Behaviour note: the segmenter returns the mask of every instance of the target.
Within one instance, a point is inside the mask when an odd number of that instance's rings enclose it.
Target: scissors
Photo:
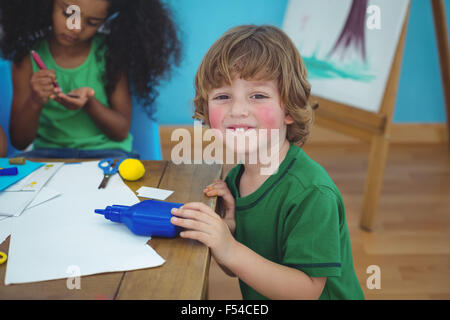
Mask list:
[[[118,168],[120,164],[124,159],[118,159],[108,158],[99,162],[98,167],[103,170],[104,174],[104,178],[102,179],[101,183],[98,188],[98,189],[102,189],[106,188],[107,183],[110,177],[116,173],[118,172]]]
[[[0,265],[4,263],[5,261],[6,263],[7,257],[6,253],[0,251]]]

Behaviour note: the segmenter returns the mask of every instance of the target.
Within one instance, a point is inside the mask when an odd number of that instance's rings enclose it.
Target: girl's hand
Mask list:
[[[94,90],[88,87],[84,87],[71,91],[68,95],[61,92],[55,97],[55,101],[56,101],[70,110],[77,110],[83,108],[87,104],[90,99],[94,97],[95,93]]]
[[[56,94],[61,91],[53,85],[56,81],[56,74],[54,70],[40,70],[33,73],[30,80],[30,94],[31,100],[41,106],[47,103],[50,99],[54,99],[56,96]]]
[[[217,180],[212,184],[207,186],[203,191],[208,197],[218,196],[221,197],[222,202],[221,204],[224,210],[224,215],[223,217],[229,228],[232,234],[234,234],[236,226],[235,219],[235,200],[227,186],[225,182],[221,180]]]
[[[172,224],[186,229],[179,234],[183,238],[187,238],[197,240],[201,242],[210,248],[212,254],[218,262],[223,265],[227,265],[227,261],[232,258],[237,242],[233,237],[226,223],[208,206],[202,203],[192,202],[193,203],[188,203],[177,209],[172,209],[172,214],[177,217],[172,217],[171,222]]]

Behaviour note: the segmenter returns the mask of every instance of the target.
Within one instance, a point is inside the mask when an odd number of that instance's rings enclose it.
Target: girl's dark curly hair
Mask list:
[[[105,83],[108,96],[112,94],[122,74],[126,73],[133,94],[143,106],[149,116],[153,118],[156,110],[153,103],[158,94],[156,88],[162,79],[169,76],[171,67],[180,63],[181,47],[178,37],[178,32],[168,9],[158,0],[108,0],[110,3],[107,21],[104,26],[106,40],[104,44],[107,48],[105,58],[106,64]],[[38,42],[43,40],[51,32],[52,20],[53,0],[0,0],[0,39],[0,47],[2,58],[18,63],[24,59]]]

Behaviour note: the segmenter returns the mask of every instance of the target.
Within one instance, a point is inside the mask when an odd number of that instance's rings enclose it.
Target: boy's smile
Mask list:
[[[253,135],[259,136],[261,128],[267,130],[268,147],[270,147],[270,135],[273,130],[279,130],[279,142],[281,147],[286,138],[287,125],[293,122],[290,116],[286,115],[281,105],[281,101],[276,80],[266,81],[261,81],[238,79],[235,78],[230,85],[225,85],[219,88],[214,89],[210,92],[208,98],[209,118],[211,128],[219,131],[224,138],[227,134],[248,136]],[[244,150],[234,149],[238,153],[243,152],[248,153],[256,150],[247,144]],[[265,146],[259,145],[259,149]]]

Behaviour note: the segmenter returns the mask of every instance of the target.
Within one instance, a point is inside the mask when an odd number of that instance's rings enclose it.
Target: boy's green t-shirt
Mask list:
[[[128,152],[132,152],[132,136],[130,133],[124,141],[116,141],[112,140],[103,132],[99,128],[90,117],[83,109],[73,111],[68,109],[52,99],[43,107],[39,122],[37,136],[33,143],[34,149],[45,148],[67,148],[83,150],[120,149]],[[46,40],[41,41],[35,49],[39,54],[49,70],[50,69],[55,70],[58,83],[61,87],[64,93],[83,87],[91,87],[95,92],[95,98],[105,106],[110,108],[103,79],[105,72],[105,46],[101,47],[104,36],[97,34],[92,40],[90,52],[87,58],[83,64],[75,68],[71,69],[62,68],[56,64],[51,54],[48,41]],[[39,71],[38,67],[30,55],[33,67],[33,72]]]
[[[269,177],[257,191],[245,197],[240,197],[239,190],[240,178],[244,170],[242,163],[236,166],[230,171],[225,180],[235,199],[236,207],[236,224],[235,239],[270,261],[297,269],[312,277],[328,277],[324,289],[319,299],[365,299],[354,270],[351,246],[345,215],[344,203],[340,192],[324,169],[314,161],[298,146],[291,144],[289,151],[279,167],[278,171]],[[267,299],[240,280],[239,281],[243,299]]]

